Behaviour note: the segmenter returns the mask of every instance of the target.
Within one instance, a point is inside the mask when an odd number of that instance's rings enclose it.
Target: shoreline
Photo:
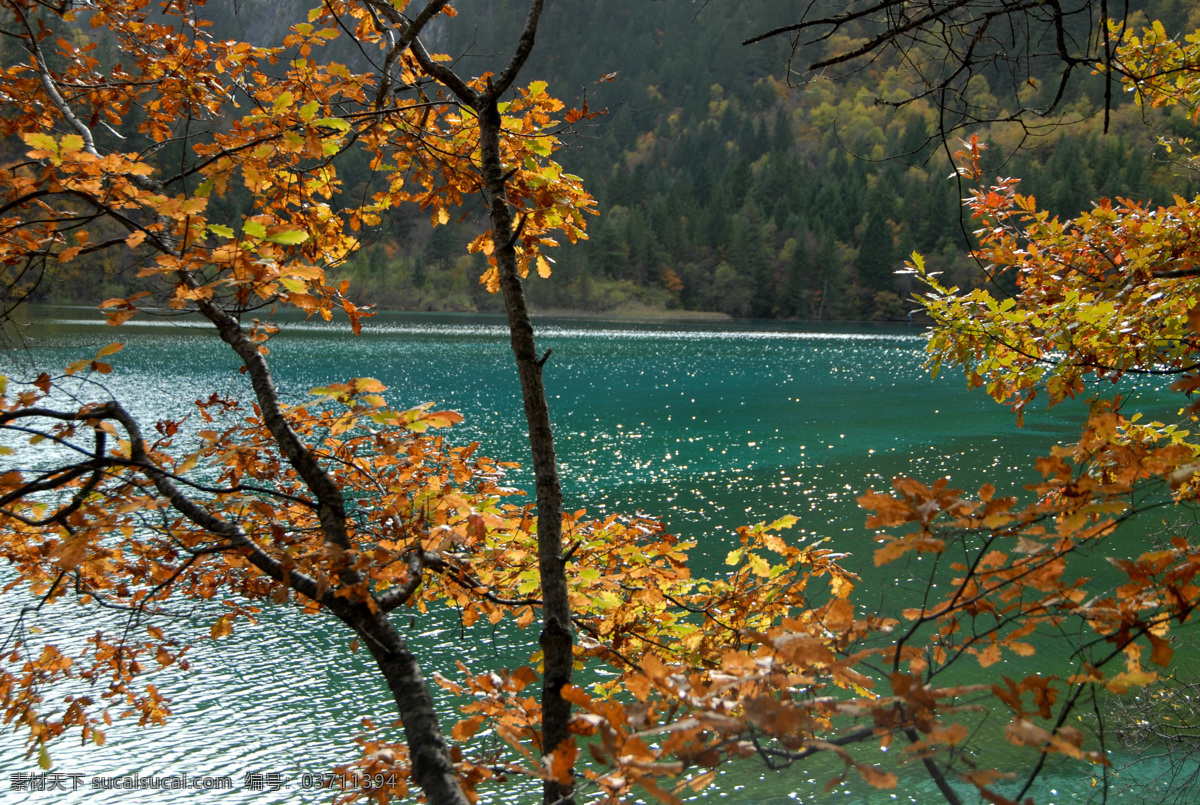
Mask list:
[[[573,308],[530,309],[531,318],[543,318],[660,322],[684,321],[705,322],[728,322],[737,321],[731,315],[717,312],[660,309],[649,307],[628,307],[607,311],[596,311]],[[11,317],[18,320],[27,319],[20,313],[44,313],[50,311],[67,311],[93,314],[99,322],[106,317],[98,305],[35,302],[22,304],[13,312],[18,315]],[[437,311],[414,309],[375,308],[371,313],[382,315],[404,315],[493,316],[505,318],[504,310],[448,311]],[[173,318],[186,317],[190,314],[150,307],[145,307],[144,312],[152,315],[157,312],[169,312]],[[339,317],[340,311],[335,311],[335,317]]]
[[[741,319],[719,312],[670,309],[637,306],[604,311],[587,310],[575,308],[534,308],[529,311],[534,320],[558,319],[582,321],[609,321],[629,323],[759,324],[768,323],[814,325],[840,327],[906,326],[927,329],[929,322],[920,319],[905,321],[881,321],[827,320],[818,322],[789,319]],[[106,318],[98,306],[74,304],[51,304],[39,302],[22,304],[13,311],[8,323],[20,325],[33,323],[38,320],[54,320],[57,313],[91,314],[79,316],[101,322]],[[383,317],[408,315],[457,317],[484,316],[505,320],[504,310],[486,311],[445,311],[386,309],[374,309],[367,320],[377,314]],[[167,312],[170,319],[181,320],[189,319],[191,314],[147,307],[143,311],[150,316]],[[341,311],[334,311],[334,320],[345,319]]]
[[[730,322],[735,320],[731,315],[717,312],[660,309],[636,307],[617,309],[609,311],[593,311],[571,308],[530,309],[531,318],[554,318],[592,320],[609,320],[658,322],[679,321],[714,322]]]

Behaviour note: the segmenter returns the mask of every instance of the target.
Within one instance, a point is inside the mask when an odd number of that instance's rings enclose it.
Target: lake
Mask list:
[[[934,380],[922,368],[923,334],[919,328],[763,323],[649,323],[538,320],[539,348],[553,350],[545,371],[568,509],[585,508],[596,514],[639,509],[663,517],[674,531],[700,541],[692,556],[700,572],[719,572],[738,526],[796,513],[801,521],[788,537],[802,541],[829,537],[852,569],[864,569],[861,602],[892,596],[897,580],[884,580],[870,566],[874,545],[854,498],[869,487],[884,488],[894,474],[907,474],[929,483],[945,475],[968,492],[986,481],[1000,487],[1029,483],[1032,458],[1078,433],[1079,404],[1032,412],[1019,430],[1009,413],[950,373]],[[81,775],[88,787],[93,776],[208,775],[230,778],[231,790],[187,791],[188,801],[229,803],[329,802],[329,792],[301,789],[302,774],[322,774],[355,755],[352,739],[363,716],[387,723],[394,711],[379,679],[346,649],[350,637],[331,621],[280,608],[266,612],[257,628],[241,623],[231,638],[197,643],[188,673],[169,667],[151,680],[175,700],[167,726],[148,730],[118,722],[104,747],[81,748],[71,739],[51,746],[56,771]],[[302,401],[309,389],[361,375],[381,379],[394,408],[434,401],[467,417],[448,438],[481,442],[483,454],[528,465],[524,420],[506,327],[499,317],[393,314],[371,318],[358,338],[343,326],[293,321],[271,343],[271,362],[284,399]],[[234,359],[214,335],[196,325],[136,319],[119,329],[105,327],[88,311],[47,311],[25,330],[26,348],[0,358],[0,373],[19,378],[34,361],[62,366],[116,340],[125,342],[103,384],[146,421],[183,414],[215,390],[246,396]],[[745,765],[729,769],[702,798],[735,802],[843,801],[860,802],[930,801],[903,781],[898,793],[874,792],[853,781],[826,796],[820,792],[841,765],[821,761],[777,774]],[[521,662],[510,638],[482,627],[461,630],[453,611],[413,619],[410,636],[420,644],[427,676],[438,669],[450,675],[458,658],[478,667]],[[1085,767],[1066,764],[1049,775],[1039,802],[1085,802],[1091,792]],[[63,605],[43,614],[39,625],[49,634],[84,633],[112,616]],[[38,771],[35,759],[23,759],[23,733],[0,735],[0,784],[8,790],[11,773]],[[5,792],[5,803],[101,802],[112,793],[81,788],[74,792]],[[207,635],[206,613],[181,606],[181,618],[168,626],[177,634]],[[1126,391],[1150,394],[1166,417],[1179,405],[1166,394],[1130,385]],[[122,791],[121,802],[162,802],[161,791]],[[500,790],[487,802],[532,802],[528,791]],[[246,785],[248,774],[280,774],[284,787]],[[0,599],[0,622],[6,622],[23,602],[11,594]],[[528,473],[516,473],[513,485],[531,490]]]

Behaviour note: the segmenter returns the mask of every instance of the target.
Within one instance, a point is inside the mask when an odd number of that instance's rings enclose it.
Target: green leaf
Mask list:
[[[264,225],[258,222],[252,221],[245,221],[243,228],[243,232],[247,235],[261,239],[266,237],[266,229]]]
[[[604,591],[592,599],[592,603],[601,609],[608,610],[615,609],[621,607],[623,602],[613,591]]]
[[[601,572],[596,568],[583,568],[578,571],[577,576],[579,580],[586,584],[589,584],[598,580],[601,576]]]
[[[278,96],[274,102],[274,111],[276,115],[285,110],[294,104],[294,95],[289,91],[285,91]]]
[[[350,129],[350,125],[347,121],[337,118],[323,118],[311,121],[311,125],[316,126],[321,126],[331,128],[340,131],[345,131]]]
[[[206,228],[210,231],[219,236],[227,238],[233,238],[235,233],[231,227],[219,224],[211,224]]]
[[[281,245],[297,245],[308,240],[309,236],[306,232],[298,230],[291,230],[275,233],[267,237],[266,240]]]
[[[51,759],[47,749],[44,743],[42,743],[38,754],[38,766],[44,770],[50,769],[52,765]]]
[[[766,529],[772,531],[777,531],[779,530],[793,527],[798,521],[797,517],[793,515],[786,515],[767,525]]]
[[[303,106],[299,111],[299,116],[305,123],[311,122],[319,106],[318,101],[314,100]]]
[[[526,595],[538,589],[540,583],[540,579],[536,570],[522,572],[519,577],[521,581],[517,588],[519,594]]]
[[[290,292],[300,294],[306,293],[307,289],[307,283],[303,280],[292,277],[280,277],[280,283]]]

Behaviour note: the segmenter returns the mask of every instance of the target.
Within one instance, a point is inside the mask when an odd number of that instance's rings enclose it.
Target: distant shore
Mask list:
[[[677,322],[712,323],[749,322],[754,320],[741,319],[719,312],[656,308],[651,306],[625,306],[602,311],[573,308],[530,308],[533,319],[561,319],[661,323]],[[44,319],[51,320],[62,317],[95,318],[102,322],[105,317],[99,306],[38,302],[19,305],[12,312],[12,321],[28,323],[32,320]],[[438,311],[377,308],[370,312],[375,314],[394,315],[496,316],[502,319],[505,315],[503,310],[461,311],[443,310]],[[843,325],[914,325],[925,327],[929,323],[924,317],[918,316],[908,321],[871,322],[831,320],[821,322],[798,322],[805,324]],[[165,314],[172,319],[182,319],[194,314],[148,307],[144,309],[147,314]],[[343,320],[343,315],[340,310],[334,310],[335,320]],[[761,320],[797,323],[794,319]]]
[[[569,308],[530,309],[531,316],[535,318],[605,319],[644,321],[719,321],[723,322],[734,320],[730,315],[718,312],[713,312],[655,308],[651,307],[624,307],[607,311],[593,311]]]

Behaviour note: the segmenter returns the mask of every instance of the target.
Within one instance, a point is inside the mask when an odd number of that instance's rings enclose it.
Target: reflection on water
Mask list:
[[[872,546],[854,497],[902,472],[930,482],[946,474],[960,487],[1025,482],[1030,457],[1074,433],[1079,407],[1032,415],[1019,432],[1006,412],[951,377],[932,381],[921,368],[921,335],[908,327],[822,333],[799,325],[657,325],[551,321],[539,329],[539,345],[554,350],[545,370],[569,507],[604,512],[639,509],[664,516],[673,529],[701,540],[694,559],[702,570],[719,573],[735,527],[792,513],[802,516],[794,539],[830,538],[852,565],[870,557]],[[164,728],[114,727],[107,746],[79,748],[70,739],[52,747],[57,771],[86,775],[227,775],[234,790],[186,793],[194,801],[230,803],[328,802],[329,794],[298,788],[301,773],[322,773],[355,755],[352,740],[365,716],[385,724],[393,711],[381,684],[335,623],[276,608],[218,643],[200,639],[192,653],[192,671],[158,671],[153,682],[174,698],[174,715]],[[525,425],[505,329],[496,318],[393,316],[370,321],[359,339],[342,326],[293,321],[271,343],[271,358],[283,396],[298,403],[310,388],[360,375],[382,379],[396,407],[435,401],[467,416],[453,438],[482,441],[484,453],[526,463]],[[145,420],[181,416],[214,391],[245,398],[245,379],[215,336],[184,320],[171,326],[136,320],[118,331],[72,315],[27,330],[28,350],[5,357],[0,372],[22,378],[36,359],[65,364],[120,338],[127,346],[91,393],[119,398]],[[427,671],[453,672],[456,659],[478,666],[520,664],[537,635],[461,629],[453,610],[412,618],[409,636],[420,644]],[[727,770],[704,798],[742,802],[813,801],[840,766],[823,760],[778,775],[745,765]],[[48,633],[95,629],[96,620],[117,625],[112,614],[58,608],[39,617]],[[101,802],[105,792],[6,792],[5,802]],[[20,733],[0,737],[0,772],[37,771],[35,761],[23,759]],[[1052,802],[1085,802],[1088,796],[1077,766],[1064,767]],[[845,802],[926,801],[919,795],[871,792],[853,781],[839,789]],[[205,635],[211,621],[198,611],[169,625],[181,637]],[[291,783],[278,790],[245,788],[246,774],[279,772]],[[122,802],[160,802],[164,794],[150,790],[122,793]],[[488,801],[529,802],[529,791],[507,788]],[[0,621],[8,621],[23,601],[0,597]],[[513,483],[528,486],[524,470]]]

